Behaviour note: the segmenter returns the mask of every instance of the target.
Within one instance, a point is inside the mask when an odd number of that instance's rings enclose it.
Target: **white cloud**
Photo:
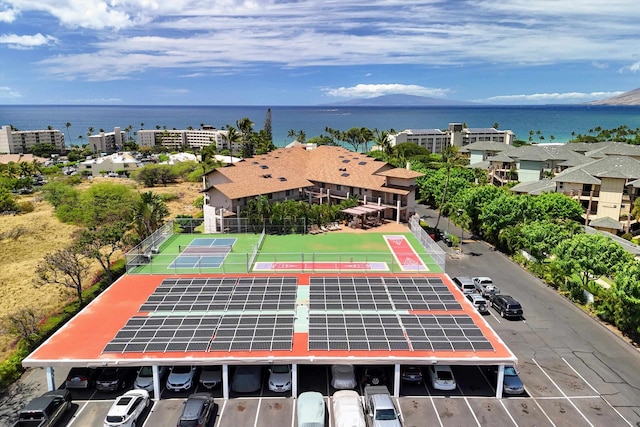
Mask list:
[[[29,49],[58,42],[58,40],[54,37],[38,33],[34,35],[26,35],[6,34],[0,35],[0,44],[6,44],[9,48],[18,49]]]
[[[622,91],[617,91],[613,92],[592,92],[588,93],[578,92],[556,93],[523,94],[515,95],[509,95],[495,96],[479,101],[497,104],[501,103],[506,104],[527,104],[534,103],[538,104],[551,103],[576,103],[585,102],[612,97],[625,93]]]
[[[68,79],[110,80],[127,78],[150,69],[196,69],[207,74],[228,72],[249,67],[257,70],[267,65],[284,68],[366,65],[372,64],[401,66],[407,64],[435,66],[529,65],[580,62],[599,64],[625,60],[640,54],[640,42],[637,29],[640,13],[636,0],[581,0],[580,8],[568,1],[512,0],[461,0],[454,2],[435,0],[404,1],[400,0],[344,0],[331,2],[262,0],[4,0],[4,4],[22,13],[33,12],[50,14],[63,28],[55,28],[62,33],[67,28],[91,28],[91,42],[65,45],[53,56],[44,60],[55,76]]]
[[[1,10],[0,11],[0,22],[10,23],[14,22],[17,17],[18,13],[18,11],[14,9],[6,8]]]
[[[609,66],[609,64],[596,61],[593,61],[592,64],[593,67],[599,69],[607,69]]]
[[[352,87],[328,88],[322,89],[328,96],[355,98],[371,98],[384,95],[393,94],[401,94],[434,97],[444,97],[451,90],[440,88],[430,88],[417,85],[395,84],[359,84]]]
[[[630,72],[635,73],[639,71],[640,71],[640,61],[639,61],[624,67],[620,69],[620,72]]]
[[[5,86],[0,86],[0,99],[7,99],[12,98],[10,99],[20,98],[22,97],[21,93],[9,87]]]

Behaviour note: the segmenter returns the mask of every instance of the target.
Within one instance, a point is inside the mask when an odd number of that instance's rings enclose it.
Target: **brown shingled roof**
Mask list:
[[[231,199],[235,199],[288,190],[298,190],[299,188],[313,186],[313,182],[321,182],[382,191],[400,194],[409,194],[407,189],[385,187],[386,177],[413,178],[422,175],[416,172],[394,167],[364,154],[353,152],[341,147],[329,146],[321,146],[312,150],[306,150],[306,146],[294,146],[287,148],[280,148],[264,155],[258,155],[228,167],[216,169],[213,173],[219,173],[226,177],[230,182],[222,184],[216,184],[215,188]]]

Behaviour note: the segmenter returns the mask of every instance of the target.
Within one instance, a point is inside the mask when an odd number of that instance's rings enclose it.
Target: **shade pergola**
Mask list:
[[[377,213],[386,209],[386,208],[382,206],[372,205],[362,205],[354,207],[344,209],[340,211],[342,212],[358,216],[371,214],[373,213]]]

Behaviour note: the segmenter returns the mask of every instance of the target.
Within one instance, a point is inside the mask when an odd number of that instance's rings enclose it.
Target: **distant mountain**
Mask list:
[[[627,105],[632,106],[636,105],[640,105],[640,88],[635,89],[616,96],[602,100],[595,101],[588,103],[591,105],[616,105],[620,106]]]
[[[338,103],[332,103],[331,106],[379,106],[383,107],[418,106],[449,106],[472,105],[479,105],[471,102],[458,101],[420,96],[399,94],[393,94],[391,95],[384,95],[372,98],[354,99]]]

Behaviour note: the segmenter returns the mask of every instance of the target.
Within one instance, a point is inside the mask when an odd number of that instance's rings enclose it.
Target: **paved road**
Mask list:
[[[494,310],[488,321],[519,359],[519,365],[526,386],[536,384],[535,375],[540,375],[540,367],[544,370],[543,374],[559,385],[566,383],[566,387],[559,387],[561,394],[571,396],[569,390],[584,397],[590,395],[601,396],[605,405],[609,405],[631,424],[640,426],[640,352],[552,289],[482,241],[464,240],[462,256],[451,253],[447,260],[446,271],[451,276],[490,276],[505,294],[510,294],[522,304],[525,315],[525,321],[507,321],[498,317]],[[430,225],[435,225],[437,213],[420,206],[417,213],[431,218]],[[440,228],[450,227],[450,232],[460,236],[462,231],[444,218],[440,220]],[[569,402],[577,407],[578,398]],[[579,415],[574,421],[581,426]],[[527,372],[534,374],[532,378],[527,378]],[[555,395],[551,389],[548,396]],[[544,395],[546,390],[537,390]]]

